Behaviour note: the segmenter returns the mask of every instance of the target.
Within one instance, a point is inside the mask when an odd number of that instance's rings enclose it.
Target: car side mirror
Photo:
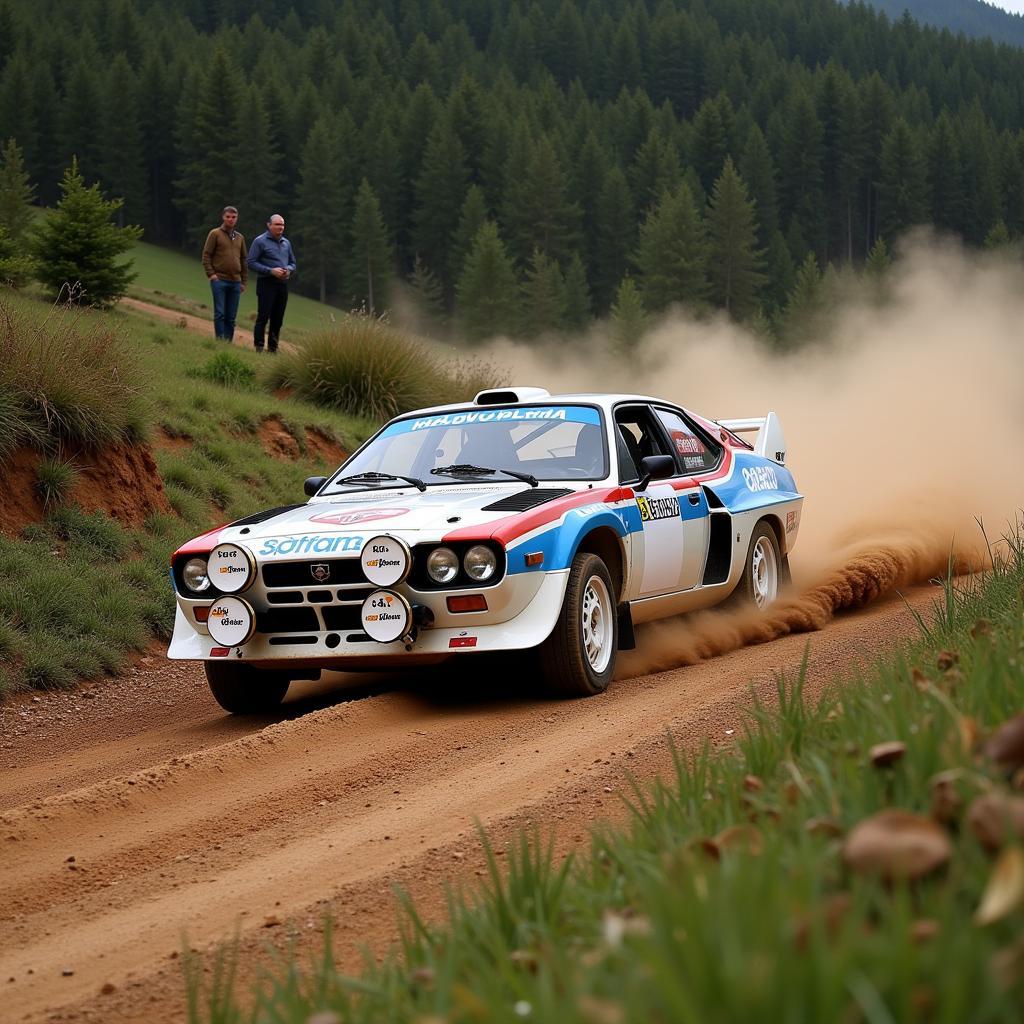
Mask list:
[[[324,476],[314,476],[307,478],[304,482],[304,493],[311,497],[316,495],[328,478]]]
[[[676,473],[675,461],[671,455],[654,455],[642,458],[640,467],[641,477],[639,484],[633,490],[645,490],[651,480],[659,480],[671,477]]]

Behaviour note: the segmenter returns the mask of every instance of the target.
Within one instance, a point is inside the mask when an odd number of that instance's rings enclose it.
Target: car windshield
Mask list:
[[[422,481],[429,486],[485,481],[601,480],[607,476],[607,461],[601,410],[590,406],[555,405],[549,406],[477,409],[402,419],[391,424],[338,471],[325,493],[390,486],[410,486],[400,478]]]

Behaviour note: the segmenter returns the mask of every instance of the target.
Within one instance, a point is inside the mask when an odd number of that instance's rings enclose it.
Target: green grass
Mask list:
[[[35,300],[6,293],[0,301],[0,460],[23,442],[51,449],[67,443],[94,450],[111,443],[136,441],[146,435],[147,415],[144,386],[136,356],[123,329],[114,322],[85,311],[64,306],[45,306]]]
[[[43,459],[38,466],[36,488],[45,509],[50,510],[65,502],[78,476],[78,469],[72,460],[48,457]]]
[[[358,314],[327,330],[315,333],[299,344],[295,352],[278,355],[267,376],[270,387],[292,387],[298,395],[317,404],[351,413],[361,409],[382,420],[414,409],[471,400],[478,391],[503,384],[503,373],[495,367],[477,359],[455,358],[430,343],[412,338],[383,320]]]
[[[212,335],[212,301],[210,287],[200,260],[201,247],[196,247],[194,254],[139,242],[132,251],[133,267],[138,276],[129,288],[130,296],[174,309],[210,318]],[[293,287],[290,291],[282,335],[284,341],[293,340],[303,332],[324,327],[345,316],[347,312],[297,294]],[[252,326],[256,310],[255,279],[241,298],[237,323],[240,334]],[[248,243],[265,228],[253,226],[243,232]],[[297,252],[301,274],[301,252]]]
[[[967,823],[967,808],[976,795],[1005,788],[1007,780],[967,741],[975,722],[983,734],[1020,712],[1024,661],[1024,549],[1018,532],[1004,561],[984,579],[947,582],[946,597],[916,640],[849,678],[836,680],[814,705],[803,701],[802,678],[780,679],[778,706],[757,706],[735,748],[689,757],[676,753],[674,778],[633,788],[628,827],[593,834],[589,856],[556,863],[548,843],[529,833],[510,849],[504,871],[488,846],[489,877],[476,897],[451,894],[448,922],[431,926],[406,902],[402,945],[379,965],[369,956],[363,974],[350,978],[335,971],[330,941],[309,966],[288,959],[260,981],[254,1000],[239,1001],[232,991],[233,953],[227,949],[211,985],[198,961],[185,959],[191,1022],[303,1024],[322,1011],[347,1024],[378,1021],[511,1022],[643,1022],[828,1021],[873,1024],[918,1021],[1017,1024],[1024,1001],[1024,905],[983,926],[973,919],[995,867]],[[952,850],[947,866],[913,882],[888,882],[846,864],[844,838],[862,820],[889,806],[928,816],[933,779],[950,771],[962,803],[945,826]],[[890,768],[876,768],[868,755],[872,744],[903,740],[907,753]]]
[[[122,395],[121,436],[149,436],[173,514],[154,516],[139,530],[126,529],[101,513],[89,515],[57,503],[72,485],[61,452],[40,465],[40,482],[51,501],[46,522],[28,526],[17,539],[0,538],[0,697],[26,688],[69,687],[80,679],[118,670],[129,652],[143,648],[151,638],[168,638],[175,604],[167,576],[168,555],[182,542],[212,527],[269,507],[303,500],[303,479],[336,468],[308,452],[305,432],[312,428],[351,451],[378,424],[257,389],[219,382],[258,380],[260,357],[241,348],[227,352],[211,338],[172,328],[131,311],[74,312],[74,338],[96,346],[60,350],[60,366],[49,367],[34,356],[0,365],[0,459],[18,444],[29,442],[56,451],[65,422],[85,424],[87,441],[100,429],[82,413],[76,421],[68,412],[77,388],[95,390],[82,404],[85,411],[99,409],[108,392],[91,362],[107,354],[106,344],[129,346],[133,385]],[[20,297],[7,300],[14,311],[8,335],[24,346],[40,338],[63,313],[37,300]],[[261,422],[273,415],[295,436],[302,458],[293,462],[274,458],[263,449],[258,433]],[[62,383],[61,402],[48,399],[55,414],[49,424],[35,413],[26,381],[47,381],[47,373]]]

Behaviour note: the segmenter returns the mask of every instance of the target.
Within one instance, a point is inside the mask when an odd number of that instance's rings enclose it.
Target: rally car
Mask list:
[[[192,539],[173,554],[170,573],[178,602],[169,658],[202,660],[213,695],[225,710],[241,713],[269,710],[282,700],[292,679],[318,678],[322,670],[409,666],[490,652],[516,652],[535,659],[547,687],[557,694],[585,696],[603,692],[613,675],[617,650],[633,648],[635,624],[717,604],[732,596],[762,608],[772,602],[788,575],[788,558],[799,528],[802,498],[787,467],[782,429],[774,412],[757,419],[712,421],[657,398],[614,394],[552,395],[539,387],[513,387],[481,391],[472,403],[419,410],[388,422],[331,476],[307,479],[308,502],[262,512]]]

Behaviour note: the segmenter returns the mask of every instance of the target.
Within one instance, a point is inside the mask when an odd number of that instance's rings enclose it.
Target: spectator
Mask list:
[[[258,311],[254,327],[254,344],[257,352],[264,351],[264,334],[267,329],[266,345],[269,353],[277,353],[280,332],[288,298],[288,280],[297,267],[291,244],[284,236],[285,220],[278,214],[273,214],[267,222],[267,231],[255,238],[249,250],[248,263],[258,275],[257,284]]]
[[[238,307],[241,293],[245,291],[247,279],[247,263],[244,237],[234,229],[238,219],[238,210],[231,205],[223,208],[221,226],[210,231],[203,248],[202,262],[211,285],[214,311],[214,328],[216,338],[232,343]]]

